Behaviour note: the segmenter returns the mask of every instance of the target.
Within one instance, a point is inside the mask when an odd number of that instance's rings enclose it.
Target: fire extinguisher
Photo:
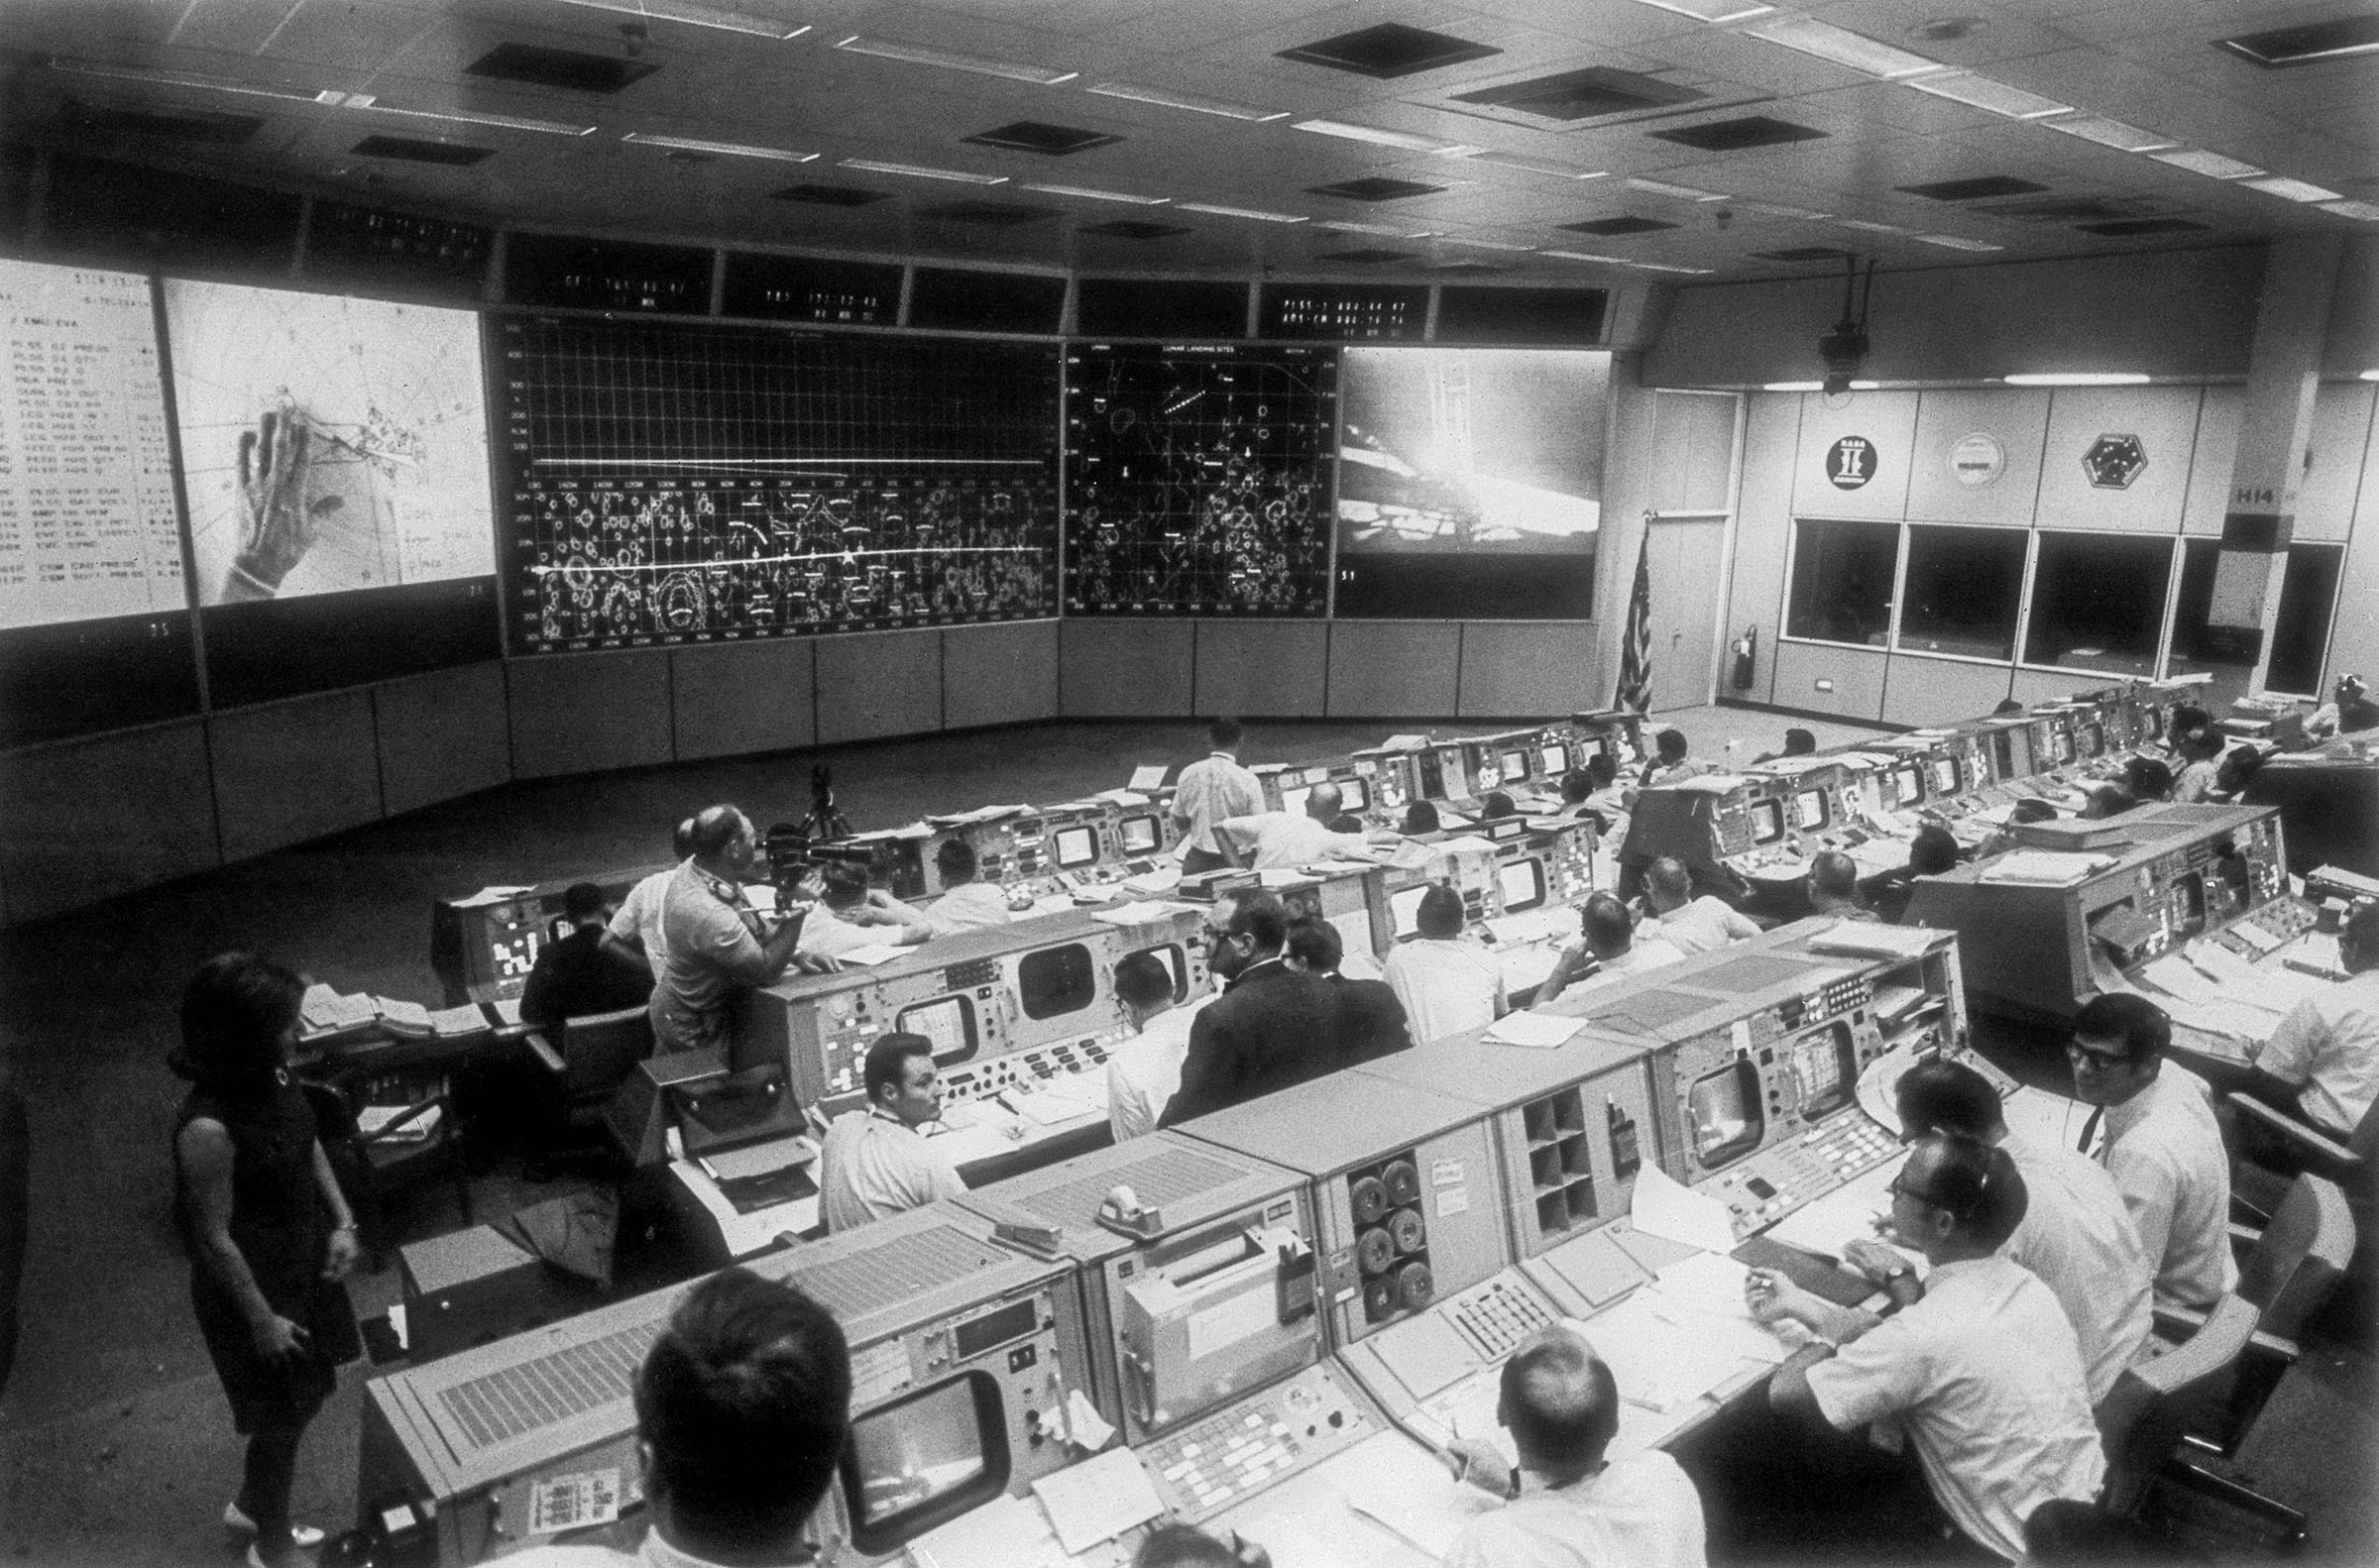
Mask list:
[[[1732,676],[1733,687],[1740,691],[1748,691],[1754,686],[1757,631],[1756,625],[1733,642],[1734,661]]]

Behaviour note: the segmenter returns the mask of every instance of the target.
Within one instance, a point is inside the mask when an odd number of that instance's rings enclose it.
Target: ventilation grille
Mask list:
[[[1367,202],[1380,202],[1441,192],[1448,187],[1382,176],[1372,176],[1308,188],[1311,193]]]
[[[666,1317],[657,1316],[626,1329],[448,1388],[438,1396],[457,1445],[475,1453],[601,1407],[629,1400],[641,1361],[664,1328]]]
[[[1826,138],[1826,132],[1764,116],[1755,115],[1648,133],[1654,139],[1710,152],[1734,152]]]
[[[963,138],[969,144],[1054,156],[1067,156],[1120,142],[1121,137],[1085,129],[1032,121],[1017,121]]]
[[[2088,221],[2106,221],[2163,216],[2170,210],[2168,205],[2145,198],[2097,197],[2054,197],[2043,199],[2022,199],[1997,203],[1973,209],[2012,221],[2051,224],[2076,224]]]
[[[1569,231],[1601,236],[1621,236],[1677,228],[1678,224],[1630,215],[1565,224],[1558,226]]]
[[[2215,46],[2268,68],[2285,68],[2379,53],[2379,15],[2367,12],[2305,25],[2266,31],[2217,41]]]
[[[1455,95],[1453,101],[1506,109],[1549,119],[1571,122],[1669,107],[1701,100],[1705,92],[1643,74],[1605,67],[1592,67],[1532,78]]]
[[[845,1322],[905,1301],[959,1279],[1008,1263],[1010,1255],[946,1222],[792,1272],[789,1279]]]
[[[1940,201],[1963,201],[2019,195],[2041,191],[2047,188],[2039,183],[2008,175],[1989,175],[1899,186],[1902,191]]]
[[[1116,1184],[1129,1185],[1145,1204],[1155,1204],[1159,1208],[1218,1191],[1247,1176],[1246,1169],[1182,1149],[1165,1149],[1104,1174],[1080,1178],[1019,1198],[1022,1206],[1049,1219],[1069,1224],[1090,1224],[1103,1197]]]

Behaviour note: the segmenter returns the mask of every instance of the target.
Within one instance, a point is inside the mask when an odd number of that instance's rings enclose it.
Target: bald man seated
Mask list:
[[[1342,792],[1335,783],[1314,784],[1301,813],[1270,812],[1230,819],[1218,824],[1214,832],[1236,847],[1243,862],[1258,870],[1297,867],[1334,859],[1370,859],[1372,843],[1394,843],[1400,836],[1389,830],[1348,833],[1333,832],[1330,825],[1344,814]]]
[[[1489,1440],[1453,1440],[1443,1454],[1457,1479],[1506,1499],[1506,1505],[1470,1522],[1445,1560],[1449,1568],[1695,1568],[1706,1563],[1705,1526],[1700,1498],[1681,1466],[1664,1451],[1649,1448],[1611,1459],[1607,1450],[1618,1429],[1620,1397],[1612,1374],[1583,1336],[1555,1324],[1537,1331],[1522,1342],[1501,1370],[1497,1419],[1511,1439],[1520,1463],[1513,1467]]]
[[[1822,850],[1812,861],[1806,879],[1807,896],[1812,912],[1817,915],[1857,921],[1876,921],[1878,916],[1862,901],[1859,889],[1859,866],[1851,856],[1839,850]]]
[[[1581,908],[1582,943],[1565,952],[1535,993],[1531,1007],[1540,1007],[1568,991],[1613,983],[1623,975],[1681,962],[1684,955],[1657,925],[1638,934],[1628,908],[1610,893],[1593,893]]]

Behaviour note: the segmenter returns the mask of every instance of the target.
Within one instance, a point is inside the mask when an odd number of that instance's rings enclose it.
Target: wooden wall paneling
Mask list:
[[[764,753],[811,746],[817,739],[814,681],[818,637],[777,637],[682,646],[670,650],[670,687],[675,726],[675,757],[680,760]]]
[[[1200,620],[1195,626],[1193,699],[1199,713],[1229,713],[1244,717],[1318,718],[1324,714],[1328,627],[1319,620]]]
[[[378,820],[384,815],[372,699],[369,688],[357,688],[215,714],[207,723],[223,857],[232,862]]]
[[[1584,621],[1471,622],[1462,627],[1457,715],[1462,718],[1534,720],[1558,717],[1606,705],[1610,694],[1596,664],[1595,627]]]
[[[557,655],[512,659],[507,665],[513,775],[523,779],[659,764],[673,760],[669,653],[665,648],[597,654]]]
[[[1874,723],[1881,718],[1888,655],[1884,651],[1801,643],[1780,643],[1775,650],[1775,705]],[[1819,690],[1819,681],[1831,683],[1832,691]]]
[[[501,663],[490,661],[378,684],[372,690],[384,809],[390,817],[506,783],[511,777],[505,672]]]
[[[0,755],[0,880],[8,889],[7,920],[17,925],[96,903],[112,896],[218,866],[221,860],[204,723],[193,719]]]
[[[1117,618],[1067,618],[1060,622],[1060,709],[1066,718],[1123,718],[1186,717],[1191,714],[1195,622],[1185,619]]]
[[[2010,668],[2003,666],[1894,654],[1887,669],[1882,716],[1885,723],[1913,728],[1942,726],[1989,714],[2009,693]]]
[[[819,742],[828,743],[938,731],[942,727],[942,642],[938,628],[846,634],[816,638]]]
[[[1934,521],[2029,524],[2040,477],[2050,396],[2046,389],[2010,389],[1928,391],[1920,393],[1907,509],[1908,517]],[[1983,483],[1978,460],[1988,449],[1969,437],[1983,437],[1996,443],[2002,457],[1997,477]]]
[[[1456,715],[1462,626],[1453,622],[1340,620],[1331,624],[1329,642],[1329,717],[1336,719],[1441,719]]]
[[[1059,712],[1059,622],[1055,619],[995,625],[948,627],[944,629],[944,725],[951,729],[1055,719]]]

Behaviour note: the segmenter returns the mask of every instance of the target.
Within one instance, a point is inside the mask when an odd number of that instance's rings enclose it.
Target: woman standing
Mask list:
[[[178,1111],[174,1144],[179,1215],[193,1258],[191,1293],[197,1321],[247,1446],[243,1486],[224,1513],[226,1526],[255,1535],[246,1559],[255,1568],[284,1568],[321,1539],[321,1531],[293,1524],[288,1512],[302,1431],[335,1387],[336,1368],[360,1354],[360,1340],[342,1282],[359,1256],[353,1217],[320,1142],[310,1105],[288,1069],[304,987],[279,964],[244,953],[227,953],[203,964],[184,990],[181,1045],[170,1064],[194,1086]]]

